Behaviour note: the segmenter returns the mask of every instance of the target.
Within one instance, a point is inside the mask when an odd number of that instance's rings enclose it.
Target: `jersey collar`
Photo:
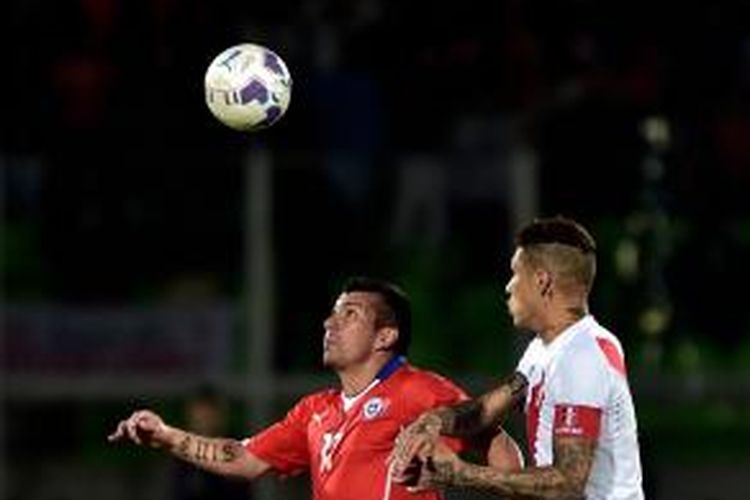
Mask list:
[[[375,379],[381,382],[389,377],[400,367],[406,363],[406,358],[401,355],[396,355],[389,360],[378,372],[375,377]]]
[[[589,325],[595,320],[591,314],[588,314],[569,326],[549,344],[546,347],[547,352],[551,354],[560,350],[579,332],[589,327]]]
[[[341,391],[341,397],[344,409],[346,412],[350,409],[367,393],[374,387],[391,376],[395,371],[406,363],[406,359],[404,356],[396,355],[389,360],[378,372],[372,381],[364,390],[353,396],[347,396]]]

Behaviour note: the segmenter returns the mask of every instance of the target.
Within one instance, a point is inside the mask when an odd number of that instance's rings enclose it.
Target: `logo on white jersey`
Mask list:
[[[320,452],[320,472],[323,473],[331,470],[333,466],[333,456],[335,451],[343,437],[343,433],[339,431],[334,433],[330,432],[323,434],[323,445]]]
[[[564,427],[572,429],[576,426],[576,409],[571,406],[566,407],[563,419]]]

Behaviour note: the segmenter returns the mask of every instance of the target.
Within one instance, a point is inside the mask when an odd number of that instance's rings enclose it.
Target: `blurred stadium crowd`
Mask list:
[[[413,296],[418,332],[412,356],[475,387],[510,368],[518,349],[501,304],[511,234],[521,214],[569,214],[590,226],[600,243],[600,270],[593,311],[608,320],[629,350],[631,376],[650,461],[652,498],[747,499],[748,479],[737,472],[750,463],[750,316],[744,304],[750,246],[750,5],[740,0],[690,3],[562,1],[395,2],[387,0],[243,2],[231,0],[13,0],[3,3],[1,34],[6,50],[0,144],[3,333],[2,337],[4,493],[6,499],[70,499],[82,495],[92,470],[108,480],[99,492],[111,498],[164,498],[166,486],[128,490],[121,486],[153,464],[103,447],[108,423],[141,396],[149,380],[176,375],[196,385],[216,376],[246,370],[238,309],[246,282],[246,154],[261,148],[273,155],[274,369],[278,373],[319,373],[321,323],[339,279],[350,273],[382,274],[399,280]],[[267,44],[285,59],[295,79],[290,112],[275,128],[249,137],[222,128],[203,105],[202,72],[215,54],[240,40]],[[109,395],[68,387],[46,390],[59,373],[72,385],[106,375],[143,377]],[[57,490],[27,483],[43,462],[49,477],[69,477]],[[161,397],[176,415],[187,393],[177,391]],[[242,434],[241,401],[235,400],[230,425]],[[63,464],[82,464],[77,473],[55,473]],[[686,477],[715,479],[693,485]]]

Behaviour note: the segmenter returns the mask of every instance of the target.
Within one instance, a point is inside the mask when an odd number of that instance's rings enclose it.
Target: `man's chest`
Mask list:
[[[312,471],[325,475],[344,465],[349,467],[361,459],[374,464],[373,458],[379,455],[388,456],[399,431],[406,422],[387,397],[373,396],[346,410],[340,402],[321,407],[312,413],[307,426],[308,447],[311,453]]]

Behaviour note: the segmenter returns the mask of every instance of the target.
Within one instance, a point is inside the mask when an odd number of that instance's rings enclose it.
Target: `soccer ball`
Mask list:
[[[284,61],[272,51],[260,45],[244,43],[226,49],[215,58],[208,67],[205,76],[205,97],[207,105],[214,116],[224,124],[236,130],[247,131],[268,127],[278,121],[288,108],[291,95],[292,79]]]

